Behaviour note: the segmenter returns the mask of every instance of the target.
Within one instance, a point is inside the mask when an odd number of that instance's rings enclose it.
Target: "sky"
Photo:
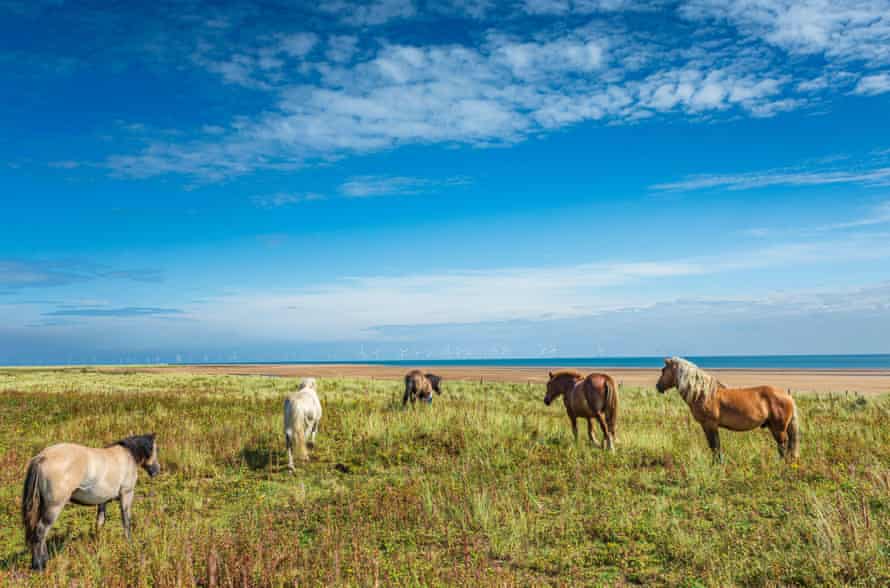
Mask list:
[[[757,354],[890,353],[890,0],[697,0],[642,2],[634,0],[419,0],[205,3],[193,0],[122,3],[0,0],[0,364],[109,363]]]

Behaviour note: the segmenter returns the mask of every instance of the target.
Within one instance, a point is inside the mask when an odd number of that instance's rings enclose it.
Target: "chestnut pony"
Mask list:
[[[615,430],[618,405],[618,392],[614,380],[606,374],[594,373],[585,376],[575,370],[565,370],[554,373],[550,371],[544,403],[549,406],[553,400],[562,395],[564,403],[576,442],[578,437],[577,417],[586,418],[589,439],[596,444],[592,429],[592,419],[596,417],[604,436],[602,447],[613,451],[616,438]]]
[[[780,389],[770,386],[736,389],[724,387],[716,378],[685,359],[674,357],[666,360],[656,387],[660,393],[675,387],[688,405],[693,415],[702,427],[716,461],[722,461],[718,431],[720,427],[735,431],[747,431],[759,428],[768,428],[776,441],[780,456],[792,459],[799,458],[799,419],[796,404],[791,396]]]

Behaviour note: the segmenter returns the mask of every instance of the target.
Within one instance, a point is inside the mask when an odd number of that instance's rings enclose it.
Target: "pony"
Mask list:
[[[441,377],[430,373],[424,373],[420,370],[415,369],[408,372],[405,376],[405,389],[402,401],[404,407],[410,399],[412,406],[416,399],[430,403],[432,402],[432,393],[441,394]]]
[[[144,469],[151,478],[160,473],[156,435],[152,434],[127,437],[103,448],[93,448],[71,443],[56,444],[46,448],[30,460],[25,478],[22,500],[22,518],[26,542],[32,554],[31,566],[32,570],[44,570],[48,559],[46,540],[48,532],[66,504],[70,502],[80,505],[97,507],[96,530],[100,529],[105,522],[106,506],[112,500],[119,500],[123,527],[127,540],[131,540],[131,509],[139,468]]]
[[[288,469],[294,472],[293,448],[295,440],[298,447],[300,458],[305,461],[309,460],[307,445],[314,448],[315,440],[322,414],[322,407],[316,389],[316,380],[312,378],[303,378],[298,390],[286,398],[284,402],[284,428],[285,442],[288,455]]]
[[[556,398],[562,395],[567,414],[572,426],[574,437],[577,442],[578,436],[577,417],[586,418],[588,435],[591,442],[596,443],[592,428],[592,419],[596,418],[604,436],[602,445],[603,449],[614,450],[614,444],[617,439],[616,432],[616,425],[618,406],[618,390],[612,377],[606,374],[594,373],[585,376],[575,370],[565,370],[554,373],[550,371],[543,403],[549,406]]]
[[[735,431],[748,431],[758,428],[768,428],[774,437],[781,457],[795,459],[799,458],[799,417],[796,404],[791,396],[778,388],[767,386],[739,389],[727,388],[714,377],[687,360],[677,357],[665,359],[656,387],[661,394],[675,387],[689,407],[694,417],[701,425],[716,461],[723,461],[718,430],[720,427]]]

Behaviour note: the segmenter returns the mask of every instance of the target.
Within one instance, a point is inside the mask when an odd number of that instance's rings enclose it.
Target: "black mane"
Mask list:
[[[155,433],[150,434],[133,436],[122,439],[112,444],[112,446],[118,445],[124,447],[130,452],[137,464],[142,464],[152,456],[154,447],[155,437]]]
[[[436,393],[441,394],[440,384],[442,379],[441,377],[431,373],[424,374],[426,378],[430,383],[432,388]]]

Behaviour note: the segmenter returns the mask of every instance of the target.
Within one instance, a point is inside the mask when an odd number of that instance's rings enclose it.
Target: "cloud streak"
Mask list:
[[[340,193],[349,198],[366,198],[399,195],[410,195],[437,191],[447,188],[467,185],[471,182],[469,178],[461,177],[455,177],[439,180],[424,178],[397,176],[356,176],[344,182],[339,189]]]
[[[735,174],[704,174],[689,176],[681,180],[651,185],[650,189],[658,191],[679,192],[715,189],[738,190],[746,190],[781,186],[790,187],[815,186],[845,184],[856,184],[870,186],[886,186],[890,181],[890,166],[872,165],[868,167],[860,167],[852,169],[826,169],[816,170],[796,168],[772,170]]]
[[[82,260],[44,260],[10,259],[0,259],[0,290],[16,290],[34,288],[56,287],[103,279],[116,279],[140,282],[158,282],[163,278],[159,270],[147,269],[119,269]]]
[[[107,308],[86,307],[82,308],[63,308],[53,311],[42,313],[42,316],[49,317],[88,317],[111,318],[168,317],[181,315],[185,314],[182,310],[173,308],[147,307],[133,307]]]
[[[625,308],[651,305],[670,297],[674,287],[686,281],[783,267],[890,260],[890,239],[885,235],[853,235],[841,240],[789,243],[718,256],[668,260],[645,260],[623,263],[592,263],[561,267],[518,267],[479,271],[459,271],[388,276],[366,276],[349,278],[282,293],[262,292],[242,293],[216,299],[194,310],[197,319],[239,326],[257,337],[265,333],[299,333],[308,339],[329,340],[359,337],[380,325],[409,325],[572,318]]]

